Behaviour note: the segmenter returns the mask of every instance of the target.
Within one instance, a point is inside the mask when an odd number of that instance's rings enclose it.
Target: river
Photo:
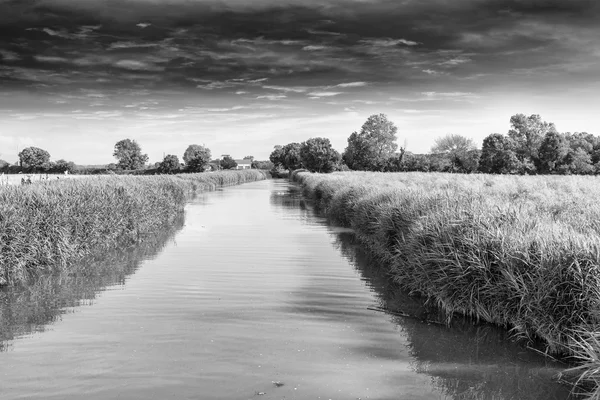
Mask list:
[[[331,399],[499,399],[568,399],[569,388],[555,382],[554,376],[565,367],[511,342],[501,330],[460,320],[449,327],[411,317],[388,314],[381,309],[418,310],[418,303],[393,289],[389,281],[355,242],[351,231],[326,225],[293,185],[283,180],[269,180],[203,193],[187,206],[185,220],[136,248],[108,255],[94,265],[68,277],[50,278],[25,288],[0,290],[0,399]]]

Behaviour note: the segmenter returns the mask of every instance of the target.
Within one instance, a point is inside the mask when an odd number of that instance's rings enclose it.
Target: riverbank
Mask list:
[[[0,286],[29,282],[37,276],[68,271],[79,260],[117,246],[126,246],[142,241],[147,236],[171,223],[183,212],[186,202],[198,192],[212,190],[220,187],[265,179],[267,175],[259,170],[245,170],[208,173],[152,176],[102,176],[71,180],[44,181],[28,185],[0,187]]]
[[[598,385],[600,347],[596,338],[600,321],[600,206],[597,201],[600,196],[600,179],[593,177],[454,175],[450,174],[345,172],[324,175],[299,172],[292,178],[303,185],[305,193],[315,201],[317,207],[334,223],[353,228],[359,240],[373,253],[396,282],[409,291],[439,306],[449,319],[456,313],[503,326],[530,340],[542,339],[551,353],[576,357],[583,366],[578,372],[584,381]]]

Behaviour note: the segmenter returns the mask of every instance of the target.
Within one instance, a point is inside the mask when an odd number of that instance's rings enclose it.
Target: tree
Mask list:
[[[35,147],[27,147],[22,150],[18,155],[20,162],[20,167],[27,168],[33,170],[42,170],[49,166],[50,154],[45,150]]]
[[[520,163],[514,150],[515,145],[512,139],[503,135],[498,133],[494,133],[487,136],[484,140],[482,146],[481,154],[479,162],[479,171],[486,173],[497,174],[504,174],[520,172]]]
[[[272,170],[275,166],[273,162],[269,160],[262,161],[254,160],[251,164],[251,168],[254,169],[268,170]]]
[[[564,162],[565,157],[569,154],[570,148],[568,140],[561,134],[555,131],[548,131],[545,135],[539,147],[538,154],[538,171],[542,173],[551,173],[556,171]]]
[[[279,145],[276,145],[271,153],[269,157],[269,159],[274,165],[274,167],[279,168],[283,168],[283,146]]]
[[[211,151],[206,147],[197,144],[189,145],[185,152],[184,151],[183,159],[188,170],[194,172],[203,172],[210,161],[211,157]]]
[[[300,152],[301,148],[302,147],[300,143],[293,142],[285,145],[282,149],[281,161],[284,169],[291,171],[297,169],[302,168],[302,164]]]
[[[238,165],[236,161],[230,156],[226,156],[221,159],[220,164],[221,168],[226,169],[235,169],[237,166]]]
[[[510,120],[511,128],[507,134],[515,142],[515,150],[518,158],[522,165],[522,170],[528,174],[536,171],[535,164],[539,164],[539,148],[544,137],[549,132],[557,132],[554,124],[543,121],[539,115],[535,114],[528,117],[523,114],[517,114],[512,116]]]
[[[394,123],[388,120],[386,114],[376,114],[369,117],[366,122],[362,125],[360,133],[353,132],[348,139],[348,145],[344,151],[343,158],[348,167],[355,170],[383,170],[388,160],[394,153],[399,146],[395,143],[396,139],[397,128]]]
[[[254,161],[254,156],[250,155],[248,156],[246,156],[242,159],[246,160],[250,160],[251,162]]]
[[[130,170],[142,169],[148,160],[147,154],[142,154],[140,145],[134,140],[128,139],[124,139],[115,144],[113,156],[118,160],[118,165],[121,169]]]
[[[473,172],[477,170],[477,166],[479,161],[478,157],[479,153],[476,152],[476,148],[471,139],[457,134],[448,134],[435,140],[435,144],[431,149],[431,153],[443,155],[449,162],[449,172]]]
[[[575,150],[571,149],[567,155],[564,160],[564,164],[559,167],[559,172],[565,174],[590,174],[594,172],[594,166],[592,163],[592,159],[591,155],[582,148],[578,148]]]
[[[301,144],[300,155],[302,164],[305,168],[312,172],[326,173],[331,172],[335,169],[336,164],[341,160],[341,155],[332,147],[329,139],[318,137],[316,138],[311,138]]]
[[[53,172],[64,173],[64,172],[73,173],[76,167],[76,166],[74,162],[70,162],[63,159],[58,159],[54,164],[53,168]]]
[[[164,174],[171,174],[175,173],[180,170],[180,165],[178,157],[174,155],[169,154],[164,157],[163,161],[159,164],[158,171]]]

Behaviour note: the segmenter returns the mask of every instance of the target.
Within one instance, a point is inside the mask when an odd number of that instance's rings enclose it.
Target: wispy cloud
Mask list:
[[[404,39],[379,38],[372,38],[368,39],[364,39],[359,42],[361,42],[371,46],[380,47],[392,47],[400,45],[410,46],[414,46],[418,45],[418,42]]]
[[[368,83],[366,82],[359,81],[357,82],[353,82],[343,83],[335,85],[337,87],[347,88],[358,87],[363,87],[368,85]]]
[[[256,97],[256,99],[262,99],[269,100],[273,101],[280,100],[287,98],[287,96],[285,95],[279,94],[281,95],[261,95]]]
[[[344,92],[321,91],[323,92],[312,92],[308,93],[310,96],[318,98],[323,97],[330,97],[337,96],[343,93]]]

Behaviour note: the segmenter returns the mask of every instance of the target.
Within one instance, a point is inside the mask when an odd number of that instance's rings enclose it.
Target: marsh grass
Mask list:
[[[20,186],[5,186],[0,189],[0,286],[29,282],[41,275],[65,272],[74,267],[75,263],[84,257],[120,246],[127,246],[141,241],[172,222],[183,212],[185,204],[197,192],[211,190],[224,186],[265,179],[265,173],[256,170],[211,173],[151,176],[106,176],[81,179],[43,182]]]
[[[397,283],[410,292],[423,297],[443,310],[449,319],[457,313],[502,326],[527,339],[545,341],[548,353],[575,357],[580,364],[580,383],[591,382],[597,387],[600,378],[600,278],[600,177],[454,175],[450,174],[345,172],[322,175],[303,172],[293,176],[332,222],[353,228],[358,238],[381,262]]]

